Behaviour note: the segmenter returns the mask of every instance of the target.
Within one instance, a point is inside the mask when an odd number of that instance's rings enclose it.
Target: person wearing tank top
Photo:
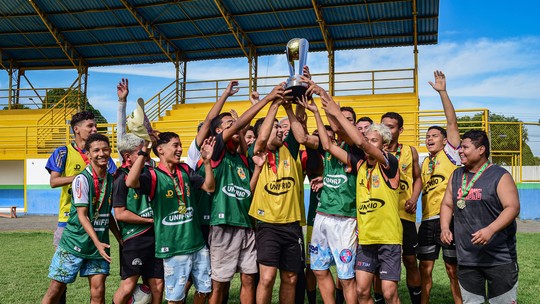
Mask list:
[[[459,153],[464,167],[456,169],[452,175],[441,206],[441,241],[447,245],[455,239],[458,264],[458,279],[464,303],[484,303],[486,296],[486,282],[488,303],[515,303],[517,299],[518,272],[516,246],[516,218],[519,213],[520,206],[517,188],[509,172],[499,166],[491,164],[488,158],[490,153],[489,139],[484,131],[472,130],[465,133]],[[454,234],[449,230],[453,214]]]
[[[461,141],[458,127],[456,114],[446,89],[446,77],[441,71],[434,71],[435,83],[429,82],[433,89],[439,93],[447,122],[446,130],[439,126],[432,126],[428,128],[425,142],[429,155],[424,160],[421,166],[422,190],[422,221],[418,233],[418,244],[416,251],[419,266],[421,281],[421,303],[426,304],[430,303],[430,294],[432,286],[432,274],[435,262],[439,256],[441,247],[446,271],[450,282],[450,287],[455,304],[461,304],[462,302],[457,276],[457,261],[454,243],[448,245],[442,244],[440,240],[440,207],[451,173],[461,164],[458,152]]]

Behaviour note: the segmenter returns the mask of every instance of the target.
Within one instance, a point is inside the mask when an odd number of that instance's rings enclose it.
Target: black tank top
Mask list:
[[[505,174],[510,174],[505,169],[496,165],[491,165],[484,172],[471,189],[466,198],[466,207],[463,209],[459,209],[456,204],[457,200],[461,197],[462,176],[466,171],[464,167],[459,168],[455,170],[451,183],[452,183],[454,211],[454,239],[456,244],[458,264],[466,266],[493,266],[506,264],[517,261],[516,248],[516,222],[515,220],[505,228],[494,234],[491,240],[485,246],[477,245],[473,245],[471,241],[473,233],[487,226],[491,223],[499,216],[503,209],[499,198],[497,194],[497,187],[501,178]],[[467,181],[471,180],[474,174],[467,172]]]

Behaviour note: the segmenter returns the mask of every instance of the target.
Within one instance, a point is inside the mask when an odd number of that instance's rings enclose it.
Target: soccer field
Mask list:
[[[50,281],[47,276],[50,261],[53,254],[52,237],[52,232],[0,232],[0,243],[2,247],[0,258],[2,265],[0,269],[0,303],[39,303],[48,286]],[[520,268],[519,283],[519,303],[540,303],[540,296],[538,292],[540,272],[540,255],[538,251],[538,244],[540,244],[540,233],[518,233],[518,260]],[[449,287],[442,260],[436,261],[431,303],[452,303]],[[111,275],[107,278],[106,289],[106,303],[110,303],[114,292],[119,285],[118,244],[113,241],[111,251],[114,260],[111,266]],[[68,285],[68,303],[87,303],[89,299],[88,283],[86,279],[78,278],[75,283]],[[232,285],[229,303],[239,303],[239,280],[235,278]],[[402,303],[410,303],[408,292],[405,285],[403,272],[402,279],[399,285],[399,292]],[[274,291],[273,303],[278,303],[277,288]],[[192,303],[190,295],[187,303]],[[319,296],[318,301],[322,303]],[[277,287],[279,282],[275,282]]]

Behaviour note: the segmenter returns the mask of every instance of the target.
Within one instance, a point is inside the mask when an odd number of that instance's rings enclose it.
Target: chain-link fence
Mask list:
[[[505,167],[510,171],[517,182],[536,182],[540,181],[540,157],[534,155],[540,155],[540,123],[506,122],[490,122],[491,150],[492,162]]]

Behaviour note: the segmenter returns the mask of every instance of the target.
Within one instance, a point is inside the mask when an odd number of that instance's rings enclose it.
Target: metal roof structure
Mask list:
[[[171,0],[0,0],[0,68],[10,67],[18,69],[55,69],[165,62],[183,62],[222,58],[245,57],[249,59],[259,56],[283,53],[287,42],[294,37],[307,38],[310,43],[310,51],[326,51],[330,53],[337,50],[417,45],[437,43],[438,31],[439,0]]]

